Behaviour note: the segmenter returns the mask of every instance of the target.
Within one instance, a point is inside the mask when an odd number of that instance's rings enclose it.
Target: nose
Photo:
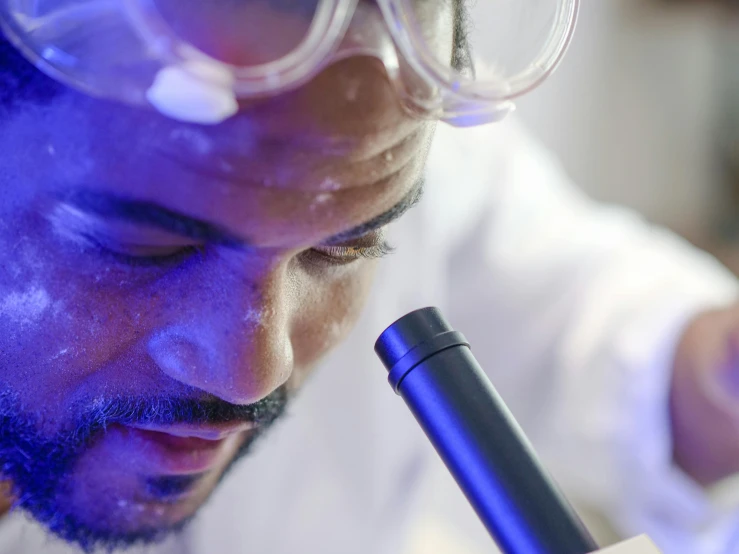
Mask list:
[[[290,334],[291,311],[286,287],[288,278],[284,267],[276,267],[246,276],[214,279],[212,271],[201,279],[187,279],[187,285],[177,287],[177,294],[170,297],[182,299],[165,308],[161,324],[148,338],[147,349],[150,356],[162,371],[175,380],[213,395],[234,404],[249,404],[263,398],[287,381],[293,366],[293,355]]]

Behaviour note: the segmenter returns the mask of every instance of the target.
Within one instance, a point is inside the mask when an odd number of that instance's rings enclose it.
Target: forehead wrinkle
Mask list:
[[[272,189],[301,193],[324,192],[328,190],[337,192],[371,186],[392,177],[414,161],[418,152],[414,144],[429,128],[424,125],[420,125],[387,144],[383,144],[381,149],[360,155],[321,148],[315,149],[301,148],[295,149],[292,142],[270,137],[262,137],[253,140],[249,152],[241,152],[222,148],[223,137],[213,134],[205,135],[211,142],[211,151],[205,156],[201,153],[184,151],[180,148],[174,149],[160,143],[150,145],[147,151],[164,160],[174,168],[190,175],[226,185],[255,189]],[[280,170],[292,167],[306,175],[287,178],[288,183],[300,182],[304,185],[291,186],[279,177]],[[267,166],[260,152],[272,152],[271,144],[278,153],[274,163]],[[252,160],[257,164],[256,176],[249,171]],[[313,158],[322,162],[319,166],[304,161]],[[356,180],[352,175],[365,175],[371,179]],[[335,183],[336,188],[325,186],[326,182]],[[304,186],[309,182],[316,182],[315,186]]]

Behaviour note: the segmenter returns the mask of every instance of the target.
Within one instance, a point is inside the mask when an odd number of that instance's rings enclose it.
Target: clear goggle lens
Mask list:
[[[429,46],[434,41],[434,29],[423,22],[431,21],[439,7],[429,0],[401,0],[401,4],[408,10],[408,20],[411,28],[416,28],[408,36],[414,47],[445,80],[481,93],[496,93],[506,96],[516,96],[535,84],[552,71],[561,57],[571,37],[576,9],[576,2],[565,0],[475,0],[461,3],[461,19],[458,26],[474,61],[476,75],[462,74],[450,68],[449,57],[431,54]]]
[[[417,113],[431,117],[462,116],[505,103],[535,86],[554,69],[565,50],[574,27],[579,0],[376,0],[386,22],[382,31],[395,53],[390,57],[377,41],[378,29],[363,30],[357,16],[352,22],[357,6],[356,0],[0,0],[0,24],[8,37],[44,72],[84,92],[136,104],[147,104],[147,96],[164,68],[183,67],[201,81],[227,90],[235,97],[251,97],[274,93],[303,83],[333,59],[351,36],[355,51],[378,52],[394,78],[405,81],[399,88],[413,98]],[[476,71],[463,70],[455,63],[452,28],[457,30],[456,45],[467,45]],[[361,42],[364,36],[374,37],[363,51]]]

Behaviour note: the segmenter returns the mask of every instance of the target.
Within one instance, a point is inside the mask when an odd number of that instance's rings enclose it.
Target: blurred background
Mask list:
[[[715,255],[739,272],[739,0],[583,0],[579,25],[571,48],[559,70],[547,82],[518,103],[518,116],[557,154],[576,183],[595,199],[632,206],[654,222],[667,226]]]
[[[595,199],[633,207],[653,222],[666,226],[713,254],[739,275],[739,0],[583,0],[579,26],[570,50],[557,72],[541,87],[518,102],[518,117],[558,156],[576,184]],[[469,539],[486,533],[446,472],[440,466],[432,496],[459,505],[459,521],[441,521],[428,515],[420,518],[408,545],[407,554],[477,554]],[[605,520],[587,506],[576,506],[603,546],[620,540]]]

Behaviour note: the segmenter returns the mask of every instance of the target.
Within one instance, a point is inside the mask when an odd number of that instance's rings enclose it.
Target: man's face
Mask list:
[[[154,538],[158,531],[178,527],[198,510],[233,460],[282,412],[286,399],[297,389],[319,359],[345,336],[357,319],[368,294],[376,261],[386,250],[382,225],[409,207],[415,199],[433,126],[407,118],[400,108],[381,64],[368,58],[352,58],[331,66],[299,91],[245,106],[238,116],[218,126],[202,127],[167,120],[157,114],[68,93],[47,107],[22,107],[2,122],[0,172],[0,468],[14,484],[21,504],[64,538],[88,546],[103,540],[112,545]]]

